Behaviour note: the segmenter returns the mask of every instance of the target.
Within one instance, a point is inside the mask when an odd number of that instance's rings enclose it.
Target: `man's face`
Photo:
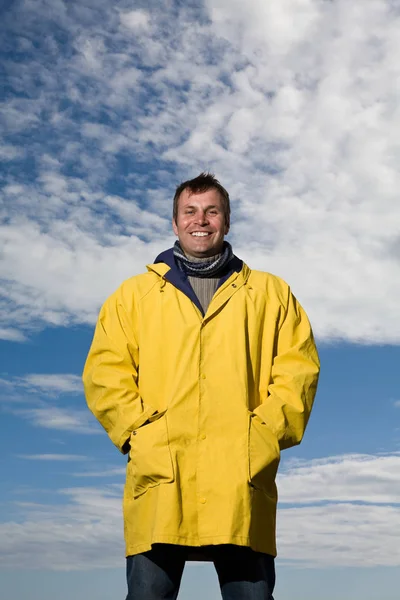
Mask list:
[[[224,239],[224,235],[228,234],[229,228],[225,223],[225,219],[221,197],[217,189],[211,189],[203,193],[194,194],[190,193],[188,189],[184,189],[179,198],[178,205],[177,221],[173,220],[173,229],[178,238],[184,252],[195,257],[199,258],[212,256],[221,252]]]

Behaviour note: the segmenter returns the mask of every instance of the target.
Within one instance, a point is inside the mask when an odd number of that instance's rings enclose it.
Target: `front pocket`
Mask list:
[[[150,488],[165,483],[169,483],[174,481],[174,475],[171,454],[169,444],[167,422],[165,413],[158,417],[158,414],[152,416],[151,421],[132,432],[130,442],[130,470],[132,481],[133,498],[137,498]]]
[[[276,491],[275,480],[280,460],[280,451],[278,441],[273,432],[253,413],[249,413],[248,442],[248,446],[249,482],[253,487],[263,491],[269,495],[275,495]]]

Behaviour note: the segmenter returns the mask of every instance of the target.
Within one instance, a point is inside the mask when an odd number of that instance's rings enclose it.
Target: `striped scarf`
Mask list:
[[[228,242],[224,241],[222,252],[217,258],[213,257],[208,261],[195,262],[186,256],[178,240],[176,241],[173,250],[174,256],[179,268],[189,276],[204,278],[216,277],[231,260],[233,257],[233,253],[231,245]]]

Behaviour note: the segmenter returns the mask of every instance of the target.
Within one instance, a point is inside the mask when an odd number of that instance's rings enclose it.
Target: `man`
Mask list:
[[[88,405],[121,453],[129,453],[124,498],[124,514],[129,600],[176,599],[185,561],[200,558],[214,562],[224,600],[271,600],[274,585],[275,527],[277,496],[275,481],[281,450],[300,443],[308,420],[317,385],[319,362],[309,321],[285,282],[271,274],[252,270],[232,253],[231,247],[224,239],[230,224],[229,194],[212,174],[203,174],[180,185],[175,192],[172,227],[178,238],[174,248],[161,253],[147,271],[124,282],[102,307],[83,375]]]

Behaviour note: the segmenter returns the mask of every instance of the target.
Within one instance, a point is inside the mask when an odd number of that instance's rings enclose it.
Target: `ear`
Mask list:
[[[175,235],[178,236],[178,229],[175,219],[172,220],[172,224],[173,230]]]
[[[227,225],[225,225],[224,235],[227,235],[228,234],[230,229],[230,225],[225,224]]]

